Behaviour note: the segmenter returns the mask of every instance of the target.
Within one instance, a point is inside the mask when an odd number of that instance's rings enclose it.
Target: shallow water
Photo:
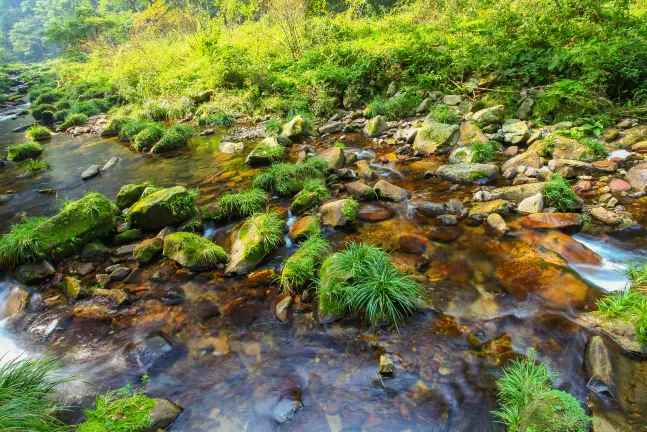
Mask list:
[[[425,278],[425,294],[439,311],[414,315],[398,331],[366,328],[354,319],[323,325],[313,320],[311,305],[301,302],[286,325],[276,321],[273,310],[280,297],[277,285],[253,285],[245,277],[224,278],[221,272],[196,275],[166,263],[138,269],[126,285],[134,300],[107,321],[82,321],[73,317],[74,308],[86,304],[63,305],[46,314],[34,304],[7,329],[7,320],[0,321],[0,345],[8,358],[18,354],[39,355],[49,351],[66,359],[68,369],[96,387],[71,384],[67,393],[91,396],[99,389],[120,387],[130,381],[153,396],[168,398],[186,408],[170,431],[246,430],[251,431],[293,430],[330,431],[350,430],[383,431],[500,431],[489,411],[497,408],[495,382],[507,360],[536,346],[540,359],[550,359],[559,387],[585,401],[586,389],[582,358],[588,333],[576,323],[577,314],[589,308],[600,293],[622,288],[626,281],[615,269],[624,260],[646,254],[641,242],[619,242],[603,235],[578,235],[574,238],[603,257],[602,266],[568,262],[589,285],[588,299],[577,309],[552,307],[533,295],[521,300],[505,294],[494,276],[495,267],[517,246],[540,241],[534,234],[521,231],[500,240],[490,235],[480,226],[465,226],[463,234],[451,244],[433,243],[432,262],[417,273]],[[16,178],[24,170],[18,162],[0,169],[0,194],[13,190],[13,200],[0,205],[0,226],[4,231],[25,212],[30,215],[53,214],[62,198],[80,198],[86,191],[98,191],[113,199],[124,183],[151,181],[160,186],[181,185],[202,190],[201,202],[208,203],[225,190],[245,188],[256,171],[243,165],[250,143],[241,155],[224,155],[217,150],[222,135],[192,139],[188,147],[163,157],[138,154],[116,139],[59,135],[44,144],[43,158],[51,163],[52,170],[36,177]],[[424,178],[424,172],[443,163],[437,157],[403,166],[377,160],[391,150],[351,134],[346,148],[368,160],[378,175],[436,202],[471,194],[472,186],[449,193],[450,183]],[[344,229],[325,231],[338,250],[349,240],[370,242],[396,252],[400,234],[426,234],[435,223],[414,213],[407,205],[385,204],[395,212],[393,218],[379,222],[355,222]],[[31,120],[0,119],[0,152],[23,138],[10,130]],[[92,164],[102,165],[114,155],[121,158],[119,165],[84,183],[79,174]],[[379,379],[377,372],[378,358],[385,352],[397,363],[394,377]],[[234,224],[206,227],[204,235],[223,245]],[[290,243],[266,259],[260,267],[280,268],[282,259],[297,249]],[[153,283],[147,278],[162,266],[174,274],[168,283]],[[397,252],[393,255],[406,267],[415,269],[421,257]],[[12,289],[13,283],[6,274],[0,288],[0,304]],[[484,344],[476,348],[466,341],[469,332]],[[58,195],[40,195],[38,189],[58,189]],[[285,200],[273,200],[275,206],[287,205]],[[140,382],[144,373],[150,377],[147,383]],[[325,144],[310,141],[316,148]]]

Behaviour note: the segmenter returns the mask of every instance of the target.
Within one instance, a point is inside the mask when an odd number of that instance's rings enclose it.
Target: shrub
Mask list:
[[[272,165],[264,172],[257,175],[254,179],[254,186],[264,189],[270,192],[276,193],[282,196],[287,196],[299,192],[308,180],[325,179],[325,175],[328,170],[328,162],[320,158],[312,158],[303,163],[289,164],[291,163],[276,163]]]
[[[45,92],[41,94],[33,101],[34,105],[47,104],[52,104],[64,97],[64,93],[59,90],[51,90]]]
[[[496,155],[500,148],[500,144],[495,141],[489,141],[485,143],[481,142],[477,142],[472,145],[471,149],[473,153],[473,163],[485,163],[493,161],[496,157]]]
[[[320,281],[317,287],[323,313],[337,313],[348,311],[355,315],[363,314],[364,318],[373,325],[377,325],[385,319],[397,327],[403,322],[405,316],[413,313],[421,290],[419,285],[407,277],[390,262],[388,253],[375,246],[350,242],[343,251],[332,255],[323,263],[319,273]]]
[[[49,129],[43,126],[37,124],[33,124],[26,132],[26,137],[32,140],[38,141],[43,140],[49,139],[51,137],[51,133]]]
[[[156,145],[152,146],[151,152],[157,154],[167,152],[186,145],[189,137],[193,134],[193,128],[185,125],[176,125],[166,132]]]
[[[58,111],[54,112],[53,120],[57,122],[60,121],[64,121],[68,116],[72,114],[71,109],[63,109]]]
[[[83,125],[87,123],[88,118],[85,114],[77,113],[68,115],[63,123],[59,126],[59,130],[65,130],[71,127],[75,126],[79,126]]]
[[[536,363],[535,352],[531,347],[527,356],[521,359],[511,360],[504,370],[504,375],[496,383],[499,390],[498,399],[501,410],[492,413],[507,425],[510,432],[524,432],[532,430],[538,430],[550,432],[585,432],[590,420],[585,414],[578,401],[570,394],[562,392],[557,396],[561,402],[565,402],[569,409],[565,410],[558,408],[556,404],[549,404],[540,408],[555,410],[548,420],[558,423],[554,429],[552,425],[532,423],[532,420],[537,419],[536,409],[543,404],[544,400],[552,400],[555,396],[551,381],[555,374],[548,371],[548,363]],[[532,404],[539,399],[540,404]]]
[[[135,136],[145,129],[154,124],[154,123],[147,119],[135,119],[126,121],[122,124],[119,132],[119,136],[120,140],[124,141],[128,141],[132,140]]]
[[[9,431],[22,431],[45,432],[70,430],[56,415],[67,409],[51,397],[55,392],[54,388],[59,385],[72,380],[72,378],[62,378],[56,374],[61,367],[61,361],[53,359],[44,359],[40,360],[28,359],[15,359],[7,362],[0,367],[0,430]]]
[[[105,394],[97,397],[94,409],[86,409],[85,414],[86,420],[77,428],[77,432],[91,432],[104,431],[127,432],[143,432],[149,429],[152,424],[151,413],[156,404],[155,400],[138,392],[131,393],[129,388],[124,388],[117,390],[109,391]]]
[[[555,207],[560,211],[564,212],[572,210],[578,199],[576,194],[570,188],[568,183],[564,178],[557,174],[553,174],[544,185],[543,190],[543,198],[549,206]]]
[[[279,281],[283,290],[293,293],[316,279],[317,269],[318,263],[323,259],[330,249],[330,243],[322,238],[318,232],[309,236],[304,242],[300,244],[298,251],[284,261],[281,275]]]
[[[138,151],[142,151],[147,148],[152,148],[154,144],[158,142],[165,134],[164,128],[159,124],[154,124],[144,129],[140,132],[134,137],[132,147]]]
[[[208,114],[198,117],[198,125],[221,126],[230,126],[236,123],[236,119],[230,114],[224,111],[216,111],[218,112]]]
[[[8,159],[18,161],[36,157],[43,153],[44,149],[39,143],[32,141],[26,142],[13,146],[8,146]]]
[[[428,114],[427,119],[437,122],[442,123],[451,124],[455,124],[460,123],[461,117],[449,107],[445,105],[437,105],[432,108]]]
[[[217,220],[225,219],[229,220],[237,218],[242,218],[250,216],[260,211],[265,203],[265,191],[258,188],[252,188],[242,192],[222,194],[217,200],[217,211],[212,214],[206,214],[205,218]]]

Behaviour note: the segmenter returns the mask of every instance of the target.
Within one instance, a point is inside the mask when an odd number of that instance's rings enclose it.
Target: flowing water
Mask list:
[[[503,431],[489,411],[497,408],[495,382],[507,360],[535,346],[540,359],[550,359],[558,387],[586,401],[583,353],[589,334],[577,322],[577,314],[590,308],[599,294],[624,287],[625,279],[617,270],[623,261],[645,255],[647,249],[639,242],[620,242],[602,234],[580,234],[564,247],[571,249],[584,245],[602,256],[602,265],[569,259],[572,269],[588,284],[587,300],[575,307],[554,307],[533,295],[521,299],[505,294],[493,273],[499,263],[518,245],[544,242],[544,236],[520,230],[502,239],[490,236],[482,226],[464,226],[458,239],[449,243],[434,242],[430,263],[426,268],[419,255],[394,252],[395,259],[424,278],[426,296],[438,310],[414,315],[397,332],[386,328],[372,329],[351,318],[323,325],[313,319],[312,304],[299,302],[287,324],[278,323],[273,310],[281,295],[276,284],[255,284],[244,277],[226,278],[219,272],[196,275],[165,263],[136,269],[126,284],[133,300],[109,320],[80,320],[74,317],[74,307],[86,307],[86,303],[68,305],[49,288],[33,297],[31,306],[8,326],[5,312],[0,312],[0,350],[4,361],[20,354],[41,355],[47,352],[64,357],[68,370],[94,386],[73,385],[64,390],[86,396],[130,382],[152,396],[168,398],[186,408],[170,431],[258,431],[287,430],[334,431]],[[256,171],[243,164],[250,143],[242,154],[228,156],[217,151],[222,135],[192,139],[187,148],[163,157],[138,154],[117,140],[88,136],[58,135],[44,145],[43,159],[50,162],[52,170],[36,177],[17,177],[24,170],[19,162],[0,168],[0,194],[13,191],[12,200],[0,205],[0,226],[4,231],[24,213],[53,215],[63,198],[78,198],[88,191],[98,191],[113,199],[123,184],[151,181],[160,186],[181,185],[200,188],[205,204],[226,190],[247,187]],[[434,158],[401,166],[378,159],[390,151],[355,135],[349,135],[346,151],[368,160],[379,176],[435,202],[471,195],[472,188],[464,187],[454,193],[440,179],[425,179],[424,173],[443,162]],[[416,215],[407,205],[385,204],[395,216],[380,222],[357,221],[346,228],[325,232],[338,250],[349,240],[370,242],[396,252],[400,234],[423,234],[436,227],[429,219]],[[0,152],[4,154],[8,145],[22,141],[22,134],[10,132],[30,119],[13,120],[8,115],[0,120]],[[117,166],[84,183],[79,174],[92,164],[102,165],[113,156],[122,158]],[[385,352],[396,362],[396,374],[388,379],[377,375],[378,358]],[[234,224],[225,226],[206,225],[205,235],[224,246]],[[297,248],[289,242],[259,266],[279,269],[283,258]],[[17,284],[6,274],[0,286],[0,303],[6,304]],[[160,268],[172,275],[167,283],[153,283],[148,278]],[[56,307],[46,312],[38,300],[40,295],[53,297]],[[41,189],[57,189],[57,194],[38,194]],[[483,345],[468,342],[468,335],[475,336]],[[276,199],[272,204],[281,207],[289,202]],[[308,142],[312,146],[325,146],[320,142]]]

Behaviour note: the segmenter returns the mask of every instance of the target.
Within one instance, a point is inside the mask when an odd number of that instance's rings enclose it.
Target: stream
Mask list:
[[[464,227],[456,241],[435,242],[430,266],[424,271],[426,294],[437,310],[414,315],[398,330],[368,328],[352,318],[320,325],[306,303],[284,325],[276,320],[274,308],[281,295],[277,286],[252,282],[245,277],[225,278],[221,272],[197,274],[176,269],[168,282],[152,283],[149,276],[168,264],[160,263],[135,269],[127,284],[134,294],[132,303],[113,320],[77,320],[73,315],[74,305],[59,299],[54,310],[44,313],[36,293],[26,313],[10,318],[12,292],[17,284],[8,273],[0,276],[0,362],[19,356],[39,356],[50,353],[64,358],[67,371],[82,378],[60,389],[73,400],[90,403],[97,392],[131,383],[153,397],[166,397],[185,408],[169,431],[342,431],[504,431],[504,426],[494,422],[490,411],[497,408],[495,383],[507,361],[535,346],[540,360],[550,360],[558,388],[586,401],[587,385],[583,368],[584,348],[590,334],[578,324],[577,314],[590,309],[602,293],[624,288],[627,279],[620,273],[624,261],[647,257],[647,244],[641,239],[622,242],[604,234],[580,234],[561,240],[568,252],[583,246],[602,256],[601,264],[567,257],[570,267],[587,285],[586,300],[576,307],[557,307],[533,295],[521,300],[506,294],[494,276],[497,265],[518,245],[541,243],[548,237],[520,229],[500,240],[489,235],[482,225]],[[92,190],[114,199],[122,184],[152,181],[158,186],[180,185],[201,190],[200,204],[211,202],[221,193],[249,186],[256,171],[243,163],[253,143],[247,143],[242,154],[226,155],[217,150],[226,129],[213,136],[191,138],[188,147],[163,156],[142,155],[116,139],[58,134],[44,144],[43,159],[49,161],[52,169],[34,177],[20,177],[23,164],[10,162],[0,169],[0,195],[11,191],[11,199],[0,205],[0,230],[5,231],[25,213],[31,216],[54,214],[63,199],[75,199]],[[345,150],[369,161],[378,176],[434,202],[472,195],[469,187],[450,193],[447,182],[425,178],[424,173],[443,162],[433,157],[406,165],[378,162],[389,150],[358,134],[348,134]],[[420,256],[398,252],[401,233],[424,233],[434,228],[432,221],[411,211],[406,204],[388,204],[394,216],[382,221],[358,220],[343,229],[324,231],[337,250],[350,240],[374,243],[390,251],[406,268],[416,268]],[[23,134],[10,131],[34,120],[0,115],[0,153],[5,155],[7,146],[23,141]],[[121,158],[117,166],[84,183],[79,176],[89,165],[105,163],[113,156]],[[290,242],[262,262],[259,268],[280,269],[282,260],[297,248]],[[377,373],[378,359],[385,352],[397,363],[395,376],[381,379]],[[205,235],[223,245],[234,224],[213,226],[206,226]],[[305,143],[323,149],[333,138]],[[271,204],[284,208],[290,201],[276,198]],[[294,160],[300,147],[294,144],[290,157]],[[39,194],[43,189],[56,189],[58,194]],[[69,414],[78,421],[80,409]]]

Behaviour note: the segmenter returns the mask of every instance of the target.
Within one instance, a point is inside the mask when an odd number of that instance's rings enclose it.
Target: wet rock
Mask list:
[[[604,317],[596,311],[580,315],[579,318],[588,327],[600,331],[608,336],[621,346],[626,351],[641,356],[647,356],[647,346],[638,342],[638,338],[635,326],[631,323],[621,319]]]
[[[498,124],[502,123],[505,115],[505,107],[502,105],[498,105],[493,107],[487,108],[480,111],[476,112],[472,118],[472,120],[485,126],[493,124]]]
[[[523,215],[533,214],[542,212],[544,206],[543,195],[539,193],[521,201],[521,202],[517,208],[517,212]]]
[[[92,165],[84,171],[81,175],[81,179],[84,180],[88,180],[100,174],[101,170],[99,165]]]
[[[490,228],[491,228],[500,235],[505,234],[509,229],[502,216],[496,213],[492,213],[488,215],[486,222]]]
[[[110,280],[114,282],[123,280],[129,275],[131,271],[129,268],[125,267],[118,267],[111,272],[110,272],[109,276]]]
[[[56,269],[52,264],[45,260],[34,263],[24,264],[18,267],[15,271],[16,278],[21,282],[28,285],[33,284],[40,283],[51,277],[56,273]]]
[[[631,185],[627,182],[625,180],[619,179],[613,179],[608,185],[609,189],[613,192],[627,192],[631,190]]]
[[[150,278],[151,281],[157,283],[165,283],[169,281],[173,275],[174,272],[172,268],[168,267],[163,267],[152,274]]]
[[[434,227],[425,234],[428,239],[444,243],[450,243],[456,240],[463,235],[464,231],[460,226],[438,226]]]
[[[374,204],[362,204],[359,209],[357,215],[357,219],[367,222],[377,222],[389,219],[393,217],[395,213],[393,210],[385,206],[376,203]]]
[[[290,207],[291,212],[296,215],[300,214],[315,207],[322,201],[322,197],[320,192],[318,191],[308,189],[304,189],[297,193],[294,197]]]
[[[618,225],[623,221],[620,217],[614,213],[602,207],[593,207],[590,212],[593,218],[602,222],[607,225],[614,226]]]
[[[127,208],[131,206],[139,200],[142,194],[146,188],[150,187],[150,183],[144,183],[142,184],[127,184],[121,187],[120,191],[119,191],[115,200],[115,203],[119,209]]]
[[[380,199],[383,199],[396,202],[400,202],[406,200],[409,196],[409,192],[405,189],[394,185],[384,180],[380,180],[374,185],[374,189]]]
[[[643,191],[647,190],[647,163],[636,165],[627,171],[625,179],[631,186],[634,190],[639,191]]]
[[[97,274],[95,277],[96,280],[98,285],[101,287],[106,287],[110,282],[110,276],[107,274]]]
[[[498,176],[499,170],[498,166],[491,164],[476,164],[458,163],[460,164],[444,165],[439,168],[436,173],[437,176],[450,181],[458,183],[469,183],[484,184],[495,180]]]
[[[506,143],[514,145],[526,142],[530,138],[531,132],[526,123],[522,121],[514,119],[515,120],[506,120],[503,125],[501,131],[503,135],[504,139]]]
[[[292,297],[290,295],[286,295],[276,306],[275,310],[275,314],[278,321],[283,322],[287,322],[289,315],[289,309],[293,301]]]
[[[413,144],[413,150],[426,154],[443,154],[449,152],[452,147],[457,143],[461,131],[457,125],[451,125],[430,121],[425,123],[418,133]]]
[[[356,164],[357,170],[360,177],[367,179],[369,179],[373,177],[373,171],[368,162],[364,160],[359,160]]]
[[[344,226],[352,220],[347,219],[344,213],[344,209],[346,205],[349,205],[351,200],[346,199],[342,199],[329,202],[323,205],[319,209],[323,224],[334,227]]]
[[[61,283],[61,288],[68,298],[74,300],[86,294],[88,292],[82,284],[80,280],[69,276],[65,276]]]
[[[26,310],[29,304],[31,298],[31,294],[28,290],[21,286],[19,286],[9,291],[2,304],[3,312],[3,318],[14,316]]]
[[[208,270],[216,268],[219,264],[227,262],[229,257],[223,249],[208,239],[195,234],[184,232],[176,232],[165,237],[163,248],[163,255],[176,262],[182,267],[194,270]]]
[[[113,157],[109,159],[100,171],[106,171],[117,165],[119,163],[120,159],[119,157]]]
[[[340,121],[333,121],[319,128],[319,133],[323,135],[336,133],[340,132],[344,129],[345,125],[344,122]]]
[[[215,129],[211,128],[210,128],[198,133],[198,136],[204,137],[205,136],[210,136],[215,134]]]
[[[221,142],[218,149],[221,153],[228,154],[235,154],[243,152],[244,148],[244,144],[240,142],[230,142],[224,141],[222,142]]]
[[[606,173],[612,173],[616,171],[617,169],[617,165],[614,161],[608,160],[604,160],[600,161],[595,161],[591,163],[591,165],[594,171]]]
[[[379,364],[378,371],[381,375],[390,375],[394,372],[395,368],[395,366],[393,362],[390,358],[385,355],[381,355],[379,360]]]
[[[447,209],[444,203],[436,203],[424,201],[416,202],[418,204],[417,211],[421,214],[427,217],[434,217],[442,215],[447,213]]]
[[[361,201],[371,201],[377,198],[377,194],[375,190],[361,181],[356,181],[346,185],[348,191],[356,200]]]
[[[463,101],[464,97],[461,95],[445,95],[442,100],[443,104],[445,105],[454,106],[458,105]]]
[[[161,399],[157,398],[154,399],[156,403],[152,410],[150,415],[151,425],[148,427],[147,432],[155,432],[160,429],[164,429],[171,425],[183,410],[181,407],[166,399]]]
[[[125,221],[118,223],[116,228],[116,232],[119,234],[123,233],[131,229],[132,227],[131,223],[128,221]]]
[[[455,213],[460,213],[464,210],[464,206],[463,202],[457,199],[451,198],[453,199],[448,200],[447,204],[447,208],[450,212]]]
[[[103,289],[99,288],[94,290],[93,294],[98,296],[107,298],[115,303],[115,304],[120,305],[124,303],[128,300],[128,295],[124,290],[120,289]]]
[[[189,192],[183,186],[176,186],[171,188],[156,191],[142,198],[130,207],[129,213],[131,222],[136,226],[149,230],[158,229],[166,226],[180,223],[188,219],[197,213],[195,206],[191,202]]]
[[[384,116],[378,115],[370,120],[367,124],[364,129],[364,134],[368,137],[378,137],[388,129],[388,125]]]
[[[505,290],[512,295],[521,299],[525,298],[530,294],[536,295],[551,304],[557,306],[570,306],[582,303],[587,297],[588,288],[568,267],[567,262],[559,255],[541,246],[523,246],[512,251],[495,271],[495,275]]]
[[[640,126],[633,127],[625,131],[625,136],[620,140],[619,144],[621,148],[625,149],[630,148],[635,144],[639,142],[647,140],[647,125],[642,125]]]
[[[523,227],[535,229],[558,229],[571,232],[576,232],[581,229],[583,222],[581,216],[575,213],[539,213],[526,216],[520,220],[520,223]]]
[[[120,247],[115,249],[113,253],[114,255],[118,257],[123,256],[132,255],[137,245],[135,244],[131,244],[129,245],[122,246]]]
[[[622,225],[608,234],[614,237],[623,240],[630,240],[634,238],[641,237],[647,235],[647,231],[640,224],[634,223],[627,223],[629,224]]]
[[[331,147],[319,153],[319,157],[320,157],[328,162],[328,166],[330,170],[337,170],[341,169],[344,165],[345,161],[343,149],[336,147]]]
[[[132,254],[139,264],[148,264],[152,262],[158,258],[161,254],[163,249],[164,241],[162,238],[156,237],[154,238],[145,240],[139,243],[135,248]]]
[[[245,162],[249,165],[253,167],[267,166],[284,158],[287,153],[286,149],[278,142],[277,138],[271,137],[267,137],[257,145],[248,155]]]
[[[309,134],[313,132],[306,129],[306,124],[302,116],[301,115],[297,115],[289,122],[282,127],[282,134],[292,140]]]
[[[137,241],[142,238],[142,234],[141,230],[137,229],[129,229],[125,231],[116,235],[115,240],[116,245],[120,245]]]
[[[297,220],[290,228],[289,233],[289,237],[297,242],[301,241],[305,239],[310,235],[320,231],[320,224],[319,219],[315,216],[306,216]]]
[[[84,263],[79,266],[78,271],[77,271],[79,275],[84,276],[89,274],[93,272],[94,270],[94,265],[91,263]]]
[[[456,216],[448,214],[444,214],[436,217],[436,222],[437,220],[439,224],[446,226],[453,226],[458,224],[459,222]]]
[[[273,217],[270,214],[264,213],[249,218],[241,224],[239,229],[232,233],[231,240],[232,246],[230,259],[226,267],[226,274],[243,274],[247,273],[257,266],[263,259],[268,254],[274,250],[264,245],[263,238],[260,228],[264,222],[264,218]]]
[[[504,216],[509,213],[509,203],[504,200],[495,200],[487,202],[479,203],[474,203],[470,209],[469,217],[476,220],[482,220],[487,218],[490,214],[495,213]]]
[[[525,184],[494,189],[489,192],[490,199],[499,199],[516,202],[520,202],[524,199],[542,192],[543,188],[543,183],[532,183],[528,184]]]

